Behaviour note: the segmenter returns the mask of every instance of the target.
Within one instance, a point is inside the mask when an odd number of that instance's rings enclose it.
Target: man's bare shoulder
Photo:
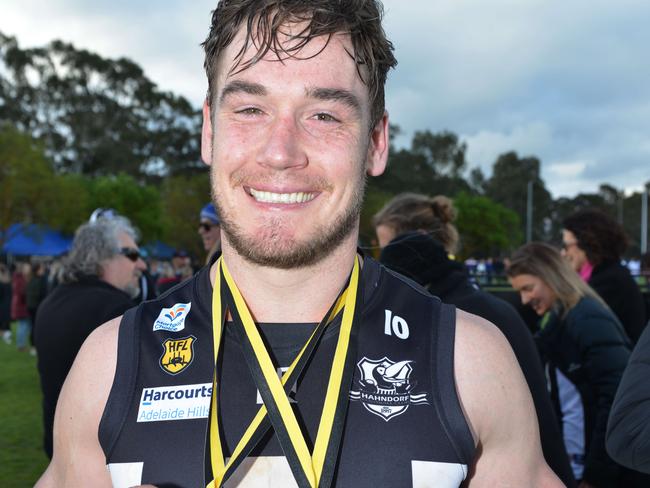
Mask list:
[[[495,325],[480,317],[457,309],[456,332],[454,354],[454,366],[457,384],[462,405],[476,440],[479,436],[480,420],[484,411],[478,399],[484,399],[487,394],[490,400],[494,395],[498,401],[498,392],[494,389],[502,390],[505,386],[503,382],[503,374],[516,374],[518,370],[517,364],[511,349],[504,336]]]
[[[104,324],[93,331],[85,341],[76,358],[62,389],[57,405],[54,424],[54,452],[52,462],[36,486],[40,488],[59,486],[84,486],[87,481],[89,486],[111,486],[105,464],[105,459],[98,437],[98,428],[109,395],[116,369],[117,345],[121,316]]]
[[[117,343],[119,328],[122,319],[122,315],[103,324],[94,330],[88,337],[83,344],[79,354],[83,351],[87,354],[101,350],[111,345],[111,351],[117,352]]]
[[[556,487],[562,485],[545,463],[541,451],[537,421],[530,392],[511,347],[501,332],[494,324],[469,313],[457,311],[454,365],[457,387],[462,407],[468,421],[478,447],[479,456],[470,473],[469,487],[487,487],[510,483],[516,486],[540,486]]]

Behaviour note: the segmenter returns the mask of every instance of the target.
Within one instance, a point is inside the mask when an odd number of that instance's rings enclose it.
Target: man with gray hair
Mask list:
[[[108,218],[100,218],[80,226],[76,232],[71,251],[64,264],[63,281],[41,304],[35,326],[35,337],[38,356],[38,367],[43,395],[44,449],[48,456],[52,457],[52,430],[56,405],[62,385],[83,342],[92,331],[106,321],[116,317],[135,305],[132,299],[138,293],[138,277],[145,266],[136,244],[137,232],[126,217],[112,216]]]

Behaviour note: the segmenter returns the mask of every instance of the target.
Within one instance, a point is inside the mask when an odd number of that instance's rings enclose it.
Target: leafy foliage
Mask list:
[[[521,223],[525,226],[527,215],[527,196],[528,182],[533,182],[533,240],[546,240],[549,236],[549,231],[547,223],[551,215],[552,203],[552,198],[541,177],[541,164],[539,159],[535,157],[519,157],[516,152],[509,152],[499,156],[494,164],[492,176],[485,184],[485,196],[513,211],[517,214]]]
[[[18,221],[30,223],[39,223],[48,221],[53,215],[52,208],[52,203],[54,199],[50,186],[54,173],[48,161],[44,155],[41,145],[29,136],[20,132],[8,125],[2,125],[0,129],[0,197],[0,239],[7,238],[6,231],[11,224]]]
[[[469,194],[461,191],[454,199],[454,204],[458,211],[458,216],[456,224],[461,238],[460,256],[464,258],[472,256],[479,257],[497,256],[505,252],[511,251],[522,243],[522,235],[519,217],[515,212],[499,204],[484,196]]]
[[[181,248],[202,259],[205,255],[198,233],[199,212],[202,207],[210,201],[210,182],[208,170],[202,172],[188,175],[171,177],[166,179],[161,186],[161,202],[166,225],[163,239],[177,248]]]
[[[116,176],[106,176],[93,179],[88,182],[89,188],[89,194],[90,208],[106,207],[115,209],[121,215],[128,216],[141,233],[144,242],[159,238],[164,234],[166,223],[163,217],[163,211],[160,193],[156,187],[139,183],[131,176],[121,173]]]
[[[138,65],[125,58],[110,60],[60,41],[54,41],[42,48],[21,49],[15,38],[0,34],[0,121],[5,121],[43,141],[46,152],[57,170],[95,176],[124,172],[136,177],[154,177],[199,166],[200,114],[185,98],[161,91],[145,75]]]
[[[210,179],[199,156],[201,114],[185,98],[159,90],[138,65],[127,59],[108,59],[57,40],[43,47],[22,49],[15,38],[0,34],[0,232],[14,222],[41,223],[70,234],[98,207],[111,207],[130,218],[140,230],[144,242],[159,239],[198,256],[204,255],[196,227],[200,208],[210,199]],[[471,168],[466,158],[467,145],[448,129],[438,132],[416,131],[408,148],[396,148],[394,137],[401,132],[398,126],[390,125],[389,165],[384,175],[369,179],[361,219],[361,239],[366,245],[374,239],[371,217],[393,196],[404,191],[433,195],[443,194],[455,198],[463,255],[497,255],[521,243],[525,227],[528,183],[533,182],[533,239],[558,241],[564,217],[584,207],[599,207],[622,221],[631,238],[631,253],[639,251],[640,219],[640,192],[626,197],[610,185],[602,185],[598,192],[553,200],[541,177],[541,162],[534,156],[520,157],[515,151],[501,154],[494,163],[492,174],[487,178],[479,168]]]

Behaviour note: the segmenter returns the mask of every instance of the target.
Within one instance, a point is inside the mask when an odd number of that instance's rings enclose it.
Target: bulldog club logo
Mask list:
[[[428,404],[427,393],[411,393],[417,384],[409,379],[413,370],[412,361],[408,360],[395,362],[385,357],[379,360],[372,360],[365,357],[356,364],[361,375],[358,381],[360,388],[357,392],[353,390],[349,393],[351,400],[360,401],[367,410],[387,421],[405,412],[411,404]]]
[[[181,372],[189,366],[193,360],[193,346],[196,339],[193,335],[178,339],[167,339],[162,343],[163,353],[160,359],[159,363],[162,369],[168,374],[175,375]]]

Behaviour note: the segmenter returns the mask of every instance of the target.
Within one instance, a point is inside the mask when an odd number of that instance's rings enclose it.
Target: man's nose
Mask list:
[[[146,264],[143,260],[142,258],[138,258],[138,259],[136,262],[136,268],[142,271],[146,270]]]
[[[301,134],[301,129],[297,120],[291,115],[279,117],[272,122],[268,128],[268,133],[265,141],[258,155],[258,163],[263,166],[280,170],[292,168],[299,168],[307,165],[307,157],[303,149]]]
[[[530,302],[530,297],[528,293],[521,293],[521,301],[524,306]]]

